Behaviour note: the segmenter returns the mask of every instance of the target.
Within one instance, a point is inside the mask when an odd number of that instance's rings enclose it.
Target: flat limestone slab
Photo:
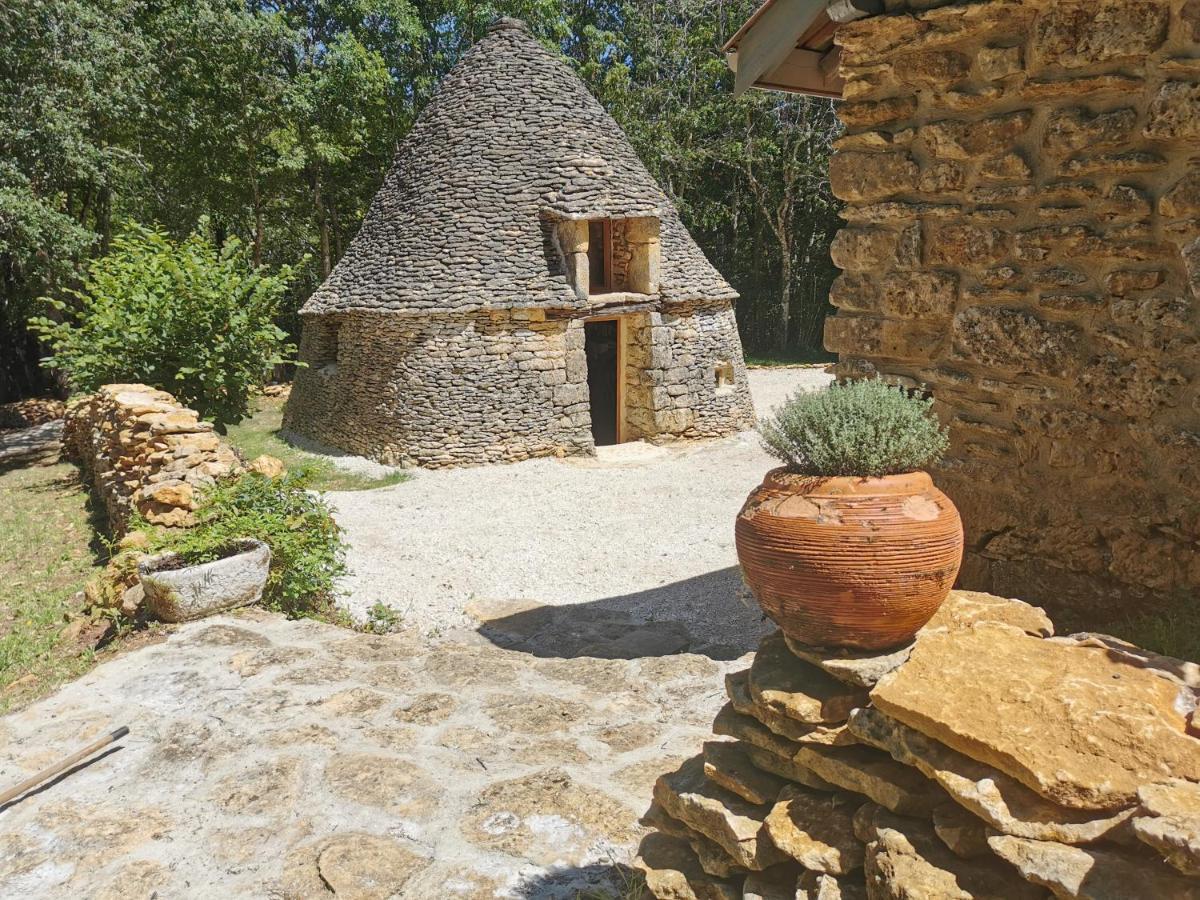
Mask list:
[[[1031,883],[1051,890],[1056,897],[1076,900],[1130,900],[1135,897],[1150,900],[1197,900],[1200,896],[1200,882],[1185,877],[1152,858],[1101,847],[1075,847],[1049,842],[1042,842],[1002,835],[989,838],[989,845],[998,856],[1010,863]]]
[[[1200,878],[1200,784],[1175,779],[1167,783],[1145,786],[1139,790],[1138,796],[1143,810],[1147,814],[1133,820],[1133,829],[1140,839],[1163,854],[1165,859],[1181,872]]]
[[[671,816],[721,846],[737,864],[751,870],[762,870],[788,858],[771,843],[764,826],[764,821],[771,807],[751,804],[712,783],[705,777],[702,757],[696,756],[687,761],[675,772],[660,777],[654,786],[654,800]]]
[[[830,792],[838,791],[838,787],[819,777],[813,771],[798,764],[792,759],[778,756],[754,746],[748,746],[746,753],[755,766],[764,771],[772,773],[784,779],[815,790]]]
[[[876,808],[859,814],[860,837],[871,837],[866,849],[865,868],[868,896],[875,900],[988,900],[1040,900],[1045,893],[1026,882],[1014,871],[997,860],[964,860],[951,853],[939,840],[928,822],[894,815]]]
[[[853,708],[864,705],[868,698],[865,690],[842,683],[817,667],[800,660],[789,649],[781,631],[762,640],[751,667],[749,678],[750,693],[755,702],[771,712],[811,725],[834,724],[844,722]]]
[[[738,881],[717,878],[704,872],[690,847],[684,840],[655,832],[643,838],[634,866],[644,873],[647,887],[654,897],[675,900],[741,900],[742,894]]]
[[[939,784],[963,808],[1000,832],[1016,836],[1074,844],[1088,843],[1105,837],[1118,828],[1135,813],[1133,806],[1112,814],[1067,808],[1046,799],[1015,779],[990,766],[972,759],[893,719],[877,709],[869,707],[853,712],[849,725],[851,731],[864,742],[887,752],[898,761],[914,767]]]
[[[853,816],[862,803],[855,795],[823,793],[791,785],[783,790],[766,820],[767,831],[775,845],[807,870],[842,876],[862,867],[864,856],[864,846],[854,837]]]
[[[733,707],[738,713],[756,719],[771,731],[783,738],[800,743],[810,743],[830,745],[853,743],[853,738],[841,724],[831,726],[805,724],[755,701],[750,690],[750,669],[728,674],[725,679],[726,693]]]
[[[747,754],[744,746],[739,742],[710,741],[703,744],[704,773],[710,781],[738,795],[748,802],[756,805],[773,804],[787,783],[780,777],[763,771],[755,766]]]
[[[813,772],[821,778],[846,790],[861,794],[896,814],[929,817],[934,807],[946,799],[944,792],[935,784],[931,783],[916,769],[898,762],[882,751],[866,746],[853,746],[844,748],[802,747],[794,756],[795,763]]]
[[[1186,733],[1186,713],[1195,706],[1189,690],[1137,666],[1120,662],[1104,649],[1033,638],[1015,628],[984,623],[956,632],[931,632],[920,637],[907,663],[883,678],[872,692],[873,703],[888,715],[970,757],[999,769],[1059,805],[1083,809],[1118,810],[1134,804],[1138,787],[1174,776],[1200,781],[1200,744]]]
[[[738,713],[731,704],[725,704],[718,713],[713,722],[713,732],[718,735],[732,737],[781,757],[791,758],[800,745],[777,734],[769,729],[756,718]]]

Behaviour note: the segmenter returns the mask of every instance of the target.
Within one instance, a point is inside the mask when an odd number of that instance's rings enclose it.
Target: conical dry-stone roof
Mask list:
[[[736,298],[736,293],[704,256],[680,221],[676,209],[635,154],[624,134],[562,58],[546,50],[518,20],[502,19],[455,65],[408,134],[354,241],[327,280],[304,305],[303,313],[367,310],[407,312],[524,307],[579,307],[587,304],[570,287],[553,237],[555,218],[659,217],[661,221],[660,291],[663,302]]]

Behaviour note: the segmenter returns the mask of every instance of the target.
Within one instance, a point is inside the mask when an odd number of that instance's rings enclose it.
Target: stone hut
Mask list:
[[[1200,230],[1200,10],[1198,0],[897,0],[799,4],[769,0],[729,46],[740,84],[845,97],[837,110],[846,127],[830,169],[833,191],[846,202],[846,225],[833,243],[833,261],[845,271],[834,285],[824,340],[844,376],[879,376],[930,391],[951,433],[953,447],[937,481],[959,506],[968,535],[962,585],[1039,602],[1076,627],[1197,595],[1200,583]]]
[[[437,467],[594,452],[594,446],[641,439],[714,437],[753,427],[754,417],[733,309],[736,294],[693,242],[671,202],[634,153],[621,130],[562,59],[543,48],[518,20],[500,19],[448,75],[408,135],[347,254],[303,308],[302,361],[285,415],[285,428],[335,447],[393,464]]]

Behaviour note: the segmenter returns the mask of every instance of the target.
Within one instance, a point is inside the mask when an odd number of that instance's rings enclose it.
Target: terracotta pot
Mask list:
[[[798,476],[781,467],[770,472],[746,502],[736,522],[736,544],[745,579],[764,611],[795,641],[812,646],[872,650],[893,647],[908,641],[934,615],[955,582],[963,551],[963,530],[957,509],[924,472],[873,478]]]

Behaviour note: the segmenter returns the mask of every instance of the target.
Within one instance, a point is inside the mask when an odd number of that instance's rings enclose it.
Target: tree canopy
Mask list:
[[[760,93],[734,100],[720,45],[752,11],[756,0],[332,0],[187,0],[22,0],[0,7],[0,303],[0,401],[38,388],[38,347],[26,321],[46,308],[40,298],[71,299],[91,258],[105,253],[126,221],[143,221],[181,240],[203,221],[214,244],[239,239],[254,265],[295,269],[280,325],[295,332],[295,311],[333,266],[356,231],[401,139],[442,77],[498,14],[523,17],[540,39],[566,55],[677,203],[685,222],[709,257],[743,295],[737,311],[744,341],[751,352],[793,352],[818,348],[832,270],[827,251],[837,215],[825,176],[835,123],[830,102]]]

